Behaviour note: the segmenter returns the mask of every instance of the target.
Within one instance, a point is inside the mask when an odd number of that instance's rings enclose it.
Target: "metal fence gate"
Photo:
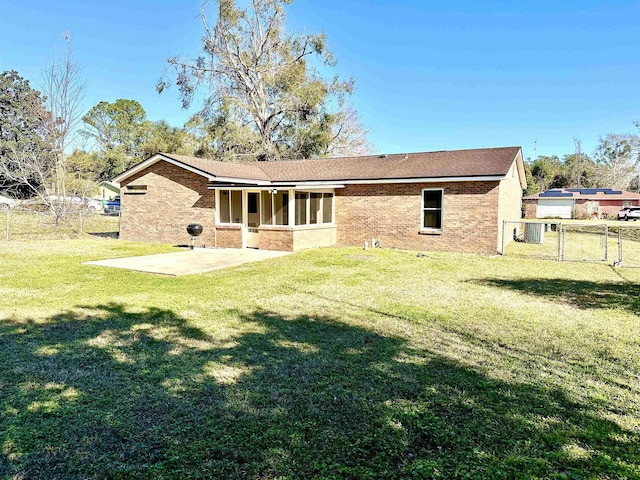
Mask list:
[[[501,254],[510,256],[567,261],[607,262],[616,266],[633,267],[640,267],[640,226],[624,224],[611,225],[603,223],[566,223],[558,222],[504,221],[501,248]]]
[[[560,260],[573,261],[583,261],[606,262],[608,259],[608,224],[560,224],[561,237],[560,246]]]
[[[618,266],[640,268],[640,228],[622,227],[617,229],[616,237],[617,241],[617,260],[614,264]]]

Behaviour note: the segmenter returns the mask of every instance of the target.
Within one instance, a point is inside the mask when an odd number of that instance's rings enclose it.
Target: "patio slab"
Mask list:
[[[87,265],[126,269],[143,272],[175,276],[203,273],[215,270],[287,255],[292,252],[285,252],[250,249],[225,249],[197,248],[179,252],[93,261],[82,263]]]

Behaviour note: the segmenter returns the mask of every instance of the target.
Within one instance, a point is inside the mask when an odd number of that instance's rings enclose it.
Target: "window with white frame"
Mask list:
[[[219,190],[219,203],[218,207],[219,215],[219,220],[221,224],[242,224],[242,191],[236,190]]]
[[[442,230],[442,217],[443,195],[443,189],[422,189],[422,224],[421,228],[424,230]]]
[[[295,225],[309,225],[333,223],[333,193],[295,191]]]
[[[275,190],[263,191],[261,194],[262,213],[261,222],[264,225],[288,225],[288,211],[289,195],[288,191],[279,191]]]

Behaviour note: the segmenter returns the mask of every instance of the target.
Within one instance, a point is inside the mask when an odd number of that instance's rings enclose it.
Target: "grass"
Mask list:
[[[86,212],[71,212],[56,222],[55,216],[47,212],[14,209],[6,212],[0,212],[0,241],[7,240],[37,240],[68,238],[78,238],[85,234],[109,238],[116,238],[119,231],[119,217],[105,215],[98,213],[90,214]]]
[[[602,264],[545,262],[527,259],[415,253],[389,250],[321,249],[206,274],[176,278],[79,265],[82,261],[172,250],[169,246],[139,244],[100,239],[0,243],[0,409],[0,478],[297,479],[471,478],[486,479],[640,479],[640,270],[617,270]]]

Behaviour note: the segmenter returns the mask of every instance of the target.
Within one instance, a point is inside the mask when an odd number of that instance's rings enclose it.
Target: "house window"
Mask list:
[[[322,207],[323,211],[323,223],[332,223],[333,219],[333,193],[323,193]]]
[[[128,194],[145,194],[147,191],[147,185],[127,185],[125,189],[125,193]]]
[[[263,225],[288,225],[288,206],[289,196],[288,192],[274,191],[262,191],[262,217],[261,221]]]
[[[219,221],[223,224],[242,224],[242,192],[237,190],[220,190],[219,195],[220,199],[219,204]]]
[[[427,230],[442,230],[442,216],[443,194],[443,189],[424,189],[422,192],[422,229]]]
[[[295,191],[295,225],[311,225],[327,223],[332,223],[333,219],[333,193],[309,192],[303,192]]]
[[[322,193],[310,193],[310,213],[309,224],[316,224],[321,223],[322,219]]]
[[[273,221],[273,204],[271,195],[273,195],[268,191],[261,191],[261,203],[262,207],[261,222],[262,225],[272,225]]]
[[[304,225],[308,223],[307,218],[307,206],[308,192],[295,192],[295,225]]]
[[[289,192],[278,192],[273,195],[274,213],[274,225],[289,225],[289,212],[288,208],[289,204]]]

